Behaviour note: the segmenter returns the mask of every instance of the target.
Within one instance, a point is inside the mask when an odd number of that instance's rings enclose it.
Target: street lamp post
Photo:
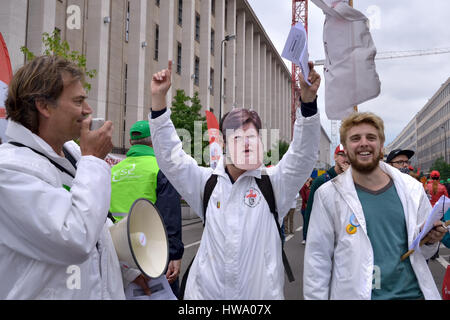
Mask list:
[[[223,90],[223,46],[226,41],[232,40],[236,38],[236,36],[234,35],[227,35],[221,42],[221,52],[220,71],[220,87],[219,106],[219,122],[221,121],[222,117],[222,110]]]
[[[445,125],[442,125],[441,128],[442,129],[444,130],[444,153],[445,151],[444,156],[444,160],[447,164],[447,145],[446,130]]]

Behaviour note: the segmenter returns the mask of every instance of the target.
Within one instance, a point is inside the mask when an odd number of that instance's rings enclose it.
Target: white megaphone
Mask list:
[[[144,275],[152,278],[156,278],[162,275],[168,263],[168,242],[167,233],[161,215],[155,206],[148,200],[144,198],[139,198],[133,203],[127,216],[116,224],[110,227],[110,232],[119,261],[126,263],[130,267],[138,268]]]

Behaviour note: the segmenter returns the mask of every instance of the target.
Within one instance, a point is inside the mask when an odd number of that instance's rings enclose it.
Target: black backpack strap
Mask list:
[[[205,226],[206,220],[206,212],[209,200],[215,187],[217,183],[217,181],[218,175],[214,174],[213,173],[207,181],[205,185],[203,196],[203,226]]]
[[[278,213],[276,209],[275,196],[274,198],[273,188],[269,176],[266,174],[262,174],[260,179],[254,178],[257,184],[268,204],[271,212],[273,215],[276,223],[280,238],[282,240],[283,238],[280,223],[279,225]],[[296,280],[295,279],[286,254],[284,250],[284,245],[283,241],[281,241],[282,245],[282,259],[286,274],[290,283]]]
[[[69,161],[76,170],[77,168],[76,162],[77,164],[77,162],[71,153],[69,152],[63,147],[63,152],[67,160],[69,160]]]
[[[205,227],[206,219],[206,213],[209,200],[215,187],[217,183],[217,181],[218,175],[214,174],[212,174],[208,179],[205,185],[203,196],[203,227]],[[182,279],[180,286],[179,295],[179,299],[183,301],[184,297],[185,288],[189,272],[193,262],[195,258],[195,254],[183,276]]]

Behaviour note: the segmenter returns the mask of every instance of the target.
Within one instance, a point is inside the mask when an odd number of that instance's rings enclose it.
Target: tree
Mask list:
[[[43,33],[42,40],[45,47],[44,54],[50,56],[50,55],[59,56],[64,58],[75,63],[78,67],[84,71],[86,76],[90,79],[94,78],[98,72],[94,69],[88,70],[86,68],[86,57],[82,54],[77,51],[71,51],[69,45],[67,41],[62,41],[58,31],[54,30],[51,36],[48,32]],[[36,55],[32,52],[26,47],[22,45],[21,49],[20,49],[25,56],[28,61],[30,61],[34,59]],[[87,92],[89,92],[91,88],[91,84],[85,81],[83,85]]]
[[[274,144],[272,149],[267,152],[265,156],[264,163],[266,165],[276,165],[279,161],[284,155],[287,151],[289,147],[289,143],[283,140],[280,140]],[[276,151],[278,151],[278,157],[276,157]]]
[[[177,90],[172,102],[171,115],[171,119],[183,143],[183,149],[189,154],[193,155],[197,162],[202,166],[206,166],[205,158],[209,159],[209,157],[203,157],[203,153],[209,145],[208,141],[202,141],[207,131],[206,117],[202,117],[200,112],[202,108],[198,94],[198,92],[195,92],[193,97],[190,97],[185,94],[184,90]],[[192,104],[189,107],[188,103]]]
[[[441,180],[448,180],[446,179],[450,178],[450,164],[449,164],[445,162],[443,157],[440,157],[434,162],[430,169],[430,173],[432,170],[436,170],[439,171]]]

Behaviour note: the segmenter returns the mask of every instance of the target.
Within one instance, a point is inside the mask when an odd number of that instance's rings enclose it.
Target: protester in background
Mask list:
[[[441,299],[426,261],[435,251],[446,230],[439,220],[425,237],[426,244],[402,262],[400,258],[406,252],[431,211],[431,207],[421,184],[411,177],[381,161],[384,142],[384,125],[382,119],[372,113],[355,113],[342,121],[340,132],[341,142],[344,146],[351,165],[347,171],[321,186],[317,191],[308,232],[304,261],[304,294],[306,299],[384,299]]]
[[[429,193],[431,197],[430,202],[432,206],[434,206],[441,196],[444,195],[448,197],[447,189],[446,188],[443,184],[439,183],[440,175],[439,171],[435,170],[433,170],[430,174],[431,181],[429,181],[427,186],[428,192]]]
[[[284,225],[284,231],[285,235],[290,234],[294,234],[294,216],[296,208],[297,203],[298,193],[297,195],[292,204],[292,205],[284,219],[283,223]]]
[[[284,280],[281,242],[278,227],[267,201],[256,180],[267,181],[263,176],[268,177],[271,184],[278,214],[278,226],[282,222],[300,188],[311,172],[316,161],[320,131],[320,119],[317,110],[316,94],[320,83],[320,77],[310,62],[309,87],[301,77],[301,107],[297,109],[296,120],[293,130],[293,139],[288,150],[278,164],[270,168],[262,168],[263,156],[263,146],[260,134],[261,120],[255,111],[240,108],[236,108],[229,112],[222,122],[221,128],[226,149],[225,155],[220,159],[215,170],[198,166],[197,162],[183,151],[181,142],[170,119],[170,108],[166,108],[166,95],[171,85],[172,62],[169,60],[169,67],[153,75],[151,87],[152,93],[152,107],[150,125],[153,142],[159,166],[169,180],[194,211],[204,220],[205,225],[199,249],[191,266],[186,285],[185,299],[284,299]],[[203,205],[205,186],[213,174],[217,179],[207,204]]]
[[[87,96],[83,87],[84,73],[73,63],[55,56],[44,56],[35,58],[17,71],[10,83],[6,106],[8,121],[6,133],[9,143],[4,143],[0,147],[0,299],[125,299],[119,262],[108,230],[112,223],[107,217],[110,198],[110,168],[103,159],[112,149],[112,123],[108,120],[99,130],[89,131],[92,109],[86,101]],[[79,138],[80,147],[71,140]]]
[[[127,158],[123,160],[113,167],[111,171],[111,205],[110,210],[116,220],[120,220],[127,215],[134,201],[140,198],[145,198],[151,201],[158,209],[163,218],[165,226],[167,231],[169,243],[169,263],[166,277],[170,284],[174,294],[178,297],[179,285],[179,276],[181,265],[181,261],[184,251],[184,246],[182,240],[181,205],[181,200],[179,195],[167,179],[159,168],[155,157],[148,120],[138,121],[130,128],[130,141],[131,147],[127,153]],[[140,272],[135,270],[137,276]]]
[[[304,216],[304,230],[306,238],[307,241],[307,235],[310,217],[314,201],[314,195],[316,191],[321,185],[330,180],[334,178],[338,175],[344,172],[349,167],[349,163],[344,149],[344,146],[341,144],[336,147],[334,155],[335,164],[336,165],[327,170],[327,172],[316,178],[312,184],[310,190],[309,198],[308,198],[306,210]]]
[[[387,163],[400,170],[401,172],[409,174],[411,170],[410,167],[410,160],[412,156],[413,158],[414,152],[415,151],[410,150],[406,150],[396,149],[392,151],[391,151],[387,157],[386,162]]]
[[[303,220],[303,226],[302,230],[303,236],[302,244],[306,244],[306,234],[305,219],[305,215],[307,204],[309,198],[311,187],[311,185],[314,180],[314,179],[310,177],[303,186],[299,192],[302,200],[301,211],[302,216]]]

